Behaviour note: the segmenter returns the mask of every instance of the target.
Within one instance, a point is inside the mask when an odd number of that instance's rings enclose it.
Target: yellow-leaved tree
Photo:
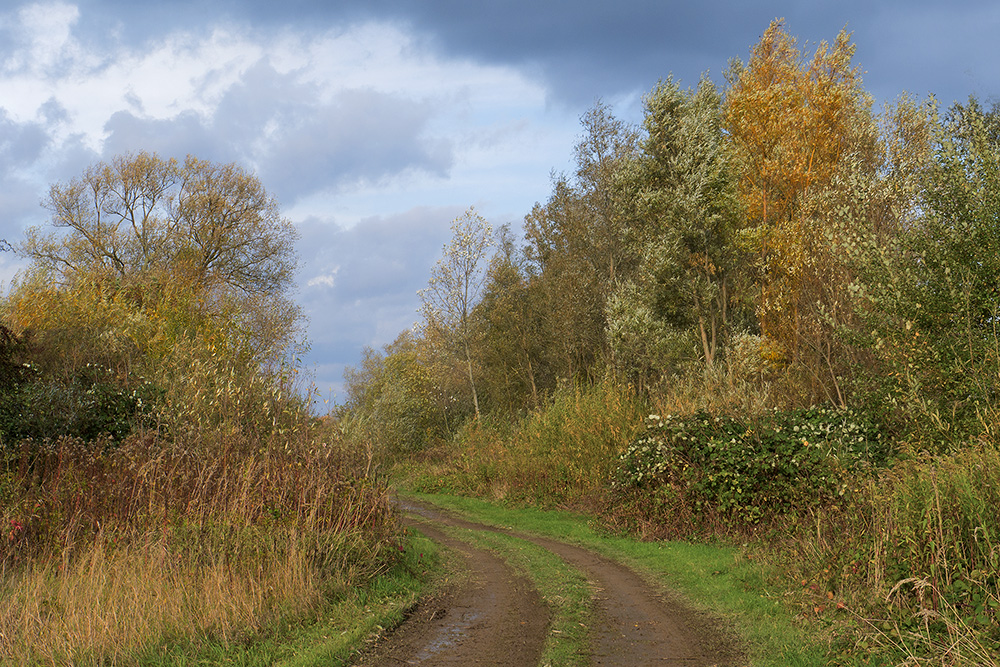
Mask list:
[[[261,424],[272,420],[274,409],[267,398],[289,352],[299,341],[301,315],[292,298],[296,231],[255,176],[234,164],[217,164],[189,157],[183,162],[140,151],[91,166],[78,179],[52,186],[45,205],[52,215],[49,229],[31,228],[16,249],[29,263],[6,298],[5,317],[12,329],[27,338],[39,372],[62,386],[95,383],[95,374],[118,391],[132,387],[139,378],[157,385],[162,417],[173,430],[186,422],[191,429],[225,421],[224,413]],[[258,397],[248,401],[256,385]]]
[[[833,360],[831,330],[816,323],[828,318],[830,307],[847,311],[841,302],[850,277],[840,245],[854,232],[849,226],[868,223],[851,218],[850,224],[830,214],[831,203],[849,198],[836,193],[854,189],[864,180],[876,178],[883,160],[876,122],[857,67],[851,63],[855,50],[846,31],[841,32],[831,46],[823,41],[808,59],[784,30],[782,20],[774,20],[753,50],[748,63],[735,63],[728,72],[729,85],[724,102],[724,124],[738,173],[738,191],[745,217],[739,237],[741,245],[755,257],[759,322],[775,361],[797,364],[824,388],[829,397],[844,402]]]

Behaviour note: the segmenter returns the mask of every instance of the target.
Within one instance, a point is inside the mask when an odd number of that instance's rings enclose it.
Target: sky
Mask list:
[[[364,347],[381,348],[418,320],[418,294],[449,236],[450,222],[471,206],[495,225],[519,226],[534,204],[549,197],[553,173],[569,172],[581,116],[600,99],[628,122],[641,123],[643,96],[668,75],[693,88],[704,72],[719,83],[731,58],[745,60],[771,20],[779,16],[807,53],[845,28],[852,33],[865,87],[880,106],[908,93],[920,99],[932,93],[945,106],[973,95],[987,103],[1000,99],[1000,2],[965,0],[801,0],[778,2],[747,0],[511,0],[507,2],[456,0],[88,0],[49,2],[0,1],[0,238],[17,243],[26,228],[50,223],[42,202],[51,186],[78,177],[88,165],[142,149],[166,157],[194,156],[219,163],[235,162],[255,173],[300,232],[296,297],[308,318],[303,364],[323,398],[341,402],[344,367],[358,364]],[[5,290],[24,264],[15,254],[0,253],[0,279]]]

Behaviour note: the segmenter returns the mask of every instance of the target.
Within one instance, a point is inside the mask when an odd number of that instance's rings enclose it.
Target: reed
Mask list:
[[[355,586],[364,585],[391,565],[398,549],[399,524],[385,487],[359,473],[362,462],[337,442],[320,438],[326,433],[304,427],[293,436],[261,444],[235,434],[214,434],[214,443],[169,441],[149,432],[136,434],[117,447],[67,439],[46,443],[28,443],[6,457],[0,476],[4,536],[0,549],[0,660],[12,664],[124,664],[132,653],[177,639],[208,637],[224,643],[246,640],[284,618],[299,618]]]

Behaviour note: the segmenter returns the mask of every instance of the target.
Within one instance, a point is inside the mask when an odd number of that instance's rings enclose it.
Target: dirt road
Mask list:
[[[445,526],[504,532],[543,546],[585,574],[594,591],[594,610],[590,633],[590,664],[604,666],[706,667],[743,664],[740,651],[717,623],[653,587],[631,569],[582,548],[553,540],[477,524],[430,506],[407,501],[402,504],[409,523],[430,538],[454,551],[463,560],[467,576],[449,582],[437,596],[423,602],[401,627],[383,638],[358,664],[365,667],[408,665],[488,665],[498,667],[530,667],[538,664],[549,623],[549,611],[529,581],[512,570],[493,553],[471,547],[439,529]]]

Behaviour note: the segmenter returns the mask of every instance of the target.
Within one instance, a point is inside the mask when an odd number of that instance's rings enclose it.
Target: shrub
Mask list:
[[[890,451],[875,425],[853,411],[819,407],[788,411],[774,411],[746,422],[700,412],[688,417],[650,415],[645,434],[630,445],[620,457],[611,486],[621,495],[648,494],[654,498],[652,508],[669,509],[689,517],[706,512],[725,517],[736,523],[752,525],[780,514],[794,512],[833,502],[846,493],[849,470],[885,463]],[[664,489],[674,502],[664,505]]]

